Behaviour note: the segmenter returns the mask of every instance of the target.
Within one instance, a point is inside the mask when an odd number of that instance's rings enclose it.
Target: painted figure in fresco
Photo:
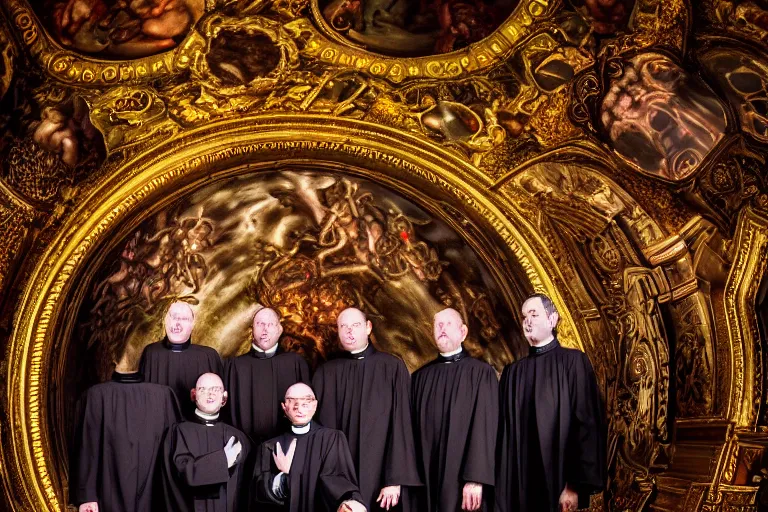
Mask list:
[[[490,497],[494,483],[495,449],[498,415],[498,385],[496,372],[489,364],[469,356],[461,345],[468,335],[468,329],[459,313],[450,307],[435,314],[433,326],[435,344],[440,352],[438,357],[414,373],[412,395],[414,429],[417,457],[420,461],[425,485],[418,498],[417,510],[426,512],[490,511]]]
[[[172,390],[166,386],[145,382],[139,372],[129,372],[121,359],[109,381],[90,387],[78,404],[79,416],[70,476],[70,498],[80,512],[141,512],[164,509],[158,500],[161,495],[155,488],[155,470],[158,465],[163,436],[167,429],[181,418],[178,402]]]
[[[615,149],[621,157],[643,172],[675,181],[685,179],[697,169],[707,155],[724,136],[726,125],[725,110],[715,96],[666,56],[654,53],[637,55],[626,63],[622,77],[613,82],[602,103],[601,112],[602,122]]]
[[[412,2],[408,0],[332,0],[323,7],[323,16],[333,29],[345,35],[353,41],[364,45],[370,50],[403,55],[446,53],[466,46],[487,37],[510,14],[516,3],[511,1],[489,2],[482,0],[440,0]]]
[[[204,0],[58,0],[48,4],[52,7],[54,28],[60,43],[83,53],[122,58],[137,58],[151,55],[175,47],[179,40],[202,15],[204,11]]]
[[[234,512],[248,509],[240,499],[241,491],[250,476],[244,464],[249,452],[250,444],[246,435],[239,430],[220,421],[219,414],[221,408],[227,402],[228,396],[220,377],[212,373],[205,373],[199,377],[195,385],[190,391],[191,401],[196,405],[192,420],[174,424],[165,437],[163,455],[163,486],[166,503],[166,510],[184,512],[203,510],[211,512]]]
[[[325,426],[343,431],[347,437],[365,505],[371,510],[400,510],[402,486],[420,486],[420,481],[415,454],[410,411],[410,377],[404,362],[397,357],[377,350],[368,339],[373,327],[364,313],[357,308],[346,308],[337,317],[339,342],[344,356],[327,361],[318,368],[313,378],[313,386],[319,401],[317,416],[319,422]]]
[[[289,431],[262,444],[257,455],[253,484],[257,503],[279,504],[281,510],[293,512],[321,512],[326,511],[349,512],[366,512],[358,486],[354,466],[346,438],[341,431],[326,427],[312,421],[317,408],[317,400],[311,387],[302,383],[296,383],[286,391],[282,407],[291,424]],[[256,504],[254,509],[258,510],[261,505]]]
[[[209,372],[223,375],[222,361],[215,349],[191,343],[191,336],[195,317],[191,307],[185,302],[178,301],[171,304],[165,317],[165,326],[166,336],[164,340],[153,343],[145,347],[140,360],[140,370],[147,381],[170,386],[178,397],[186,396],[201,374]],[[194,403],[182,406],[186,418],[194,420]]]
[[[589,359],[580,351],[562,347],[555,336],[559,316],[553,302],[543,294],[534,294],[523,303],[523,329],[530,346],[529,355],[505,367],[500,384],[501,402],[499,433],[497,446],[496,507],[497,512],[548,512],[571,511],[588,506],[590,493],[601,491],[605,486],[606,458],[604,418],[597,384]]]

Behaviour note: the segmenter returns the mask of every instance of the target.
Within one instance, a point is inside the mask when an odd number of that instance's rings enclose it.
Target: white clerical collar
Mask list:
[[[351,354],[358,354],[363,352],[368,348],[369,344],[367,343],[363,348],[356,350],[350,351]]]
[[[459,348],[453,351],[444,353],[441,352],[440,355],[444,357],[450,357],[454,355],[459,354],[463,349],[463,347],[461,345]]]
[[[274,346],[269,349],[265,350],[259,348],[256,344],[252,344],[252,348],[256,351],[262,353],[266,353],[264,354],[270,355],[275,353],[277,349],[279,344],[277,342]]]
[[[214,421],[218,419],[219,415],[219,413],[211,414],[204,413],[204,412],[196,408],[195,413],[196,415],[204,420],[209,421]],[[207,425],[210,426],[214,426],[212,425]]]
[[[537,348],[542,348],[548,345],[554,341],[555,339],[554,335],[551,335],[543,341],[534,345],[531,345]]]
[[[307,425],[302,426],[292,425],[291,428],[294,434],[305,434],[309,432],[310,428],[310,423],[305,424]]]

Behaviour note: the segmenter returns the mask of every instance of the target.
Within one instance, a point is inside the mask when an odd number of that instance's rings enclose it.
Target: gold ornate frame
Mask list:
[[[361,121],[334,119],[325,116],[272,114],[218,122],[172,137],[117,166],[66,221],[34,270],[20,301],[9,351],[9,410],[13,426],[5,459],[15,467],[3,468],[7,475],[20,475],[15,500],[25,509],[40,511],[64,510],[64,483],[55,481],[52,435],[48,422],[48,385],[56,351],[63,350],[59,343],[69,343],[59,335],[66,326],[63,319],[77,307],[69,302],[74,283],[88,273],[87,265],[122,224],[136,221],[136,213],[143,214],[204,183],[236,173],[278,168],[285,165],[324,163],[384,184],[421,203],[429,203],[433,209],[443,203],[460,212],[493,237],[507,259],[516,260],[524,270],[533,289],[550,293],[562,312],[562,335],[568,344],[585,348],[582,338],[589,335],[584,325],[571,316],[560,291],[563,280],[544,241],[504,196],[489,191],[492,182],[450,150],[393,129]],[[500,256],[477,247],[483,259],[493,259],[491,268],[504,268]],[[445,217],[460,232],[466,232],[460,219]]]

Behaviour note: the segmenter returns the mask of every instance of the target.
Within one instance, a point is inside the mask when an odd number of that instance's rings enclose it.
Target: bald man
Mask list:
[[[343,431],[347,437],[365,504],[369,510],[402,510],[401,495],[403,487],[421,485],[416,461],[410,411],[410,376],[402,360],[392,355],[376,350],[369,339],[373,325],[359,309],[347,308],[340,313],[337,319],[339,343],[344,352],[342,357],[329,360],[318,368],[313,378],[313,385],[319,401],[317,416],[319,422],[325,426]]]
[[[438,357],[414,373],[412,393],[414,431],[416,436],[417,454],[421,462],[425,486],[417,510],[427,512],[449,512],[489,510],[494,481],[495,445],[498,419],[498,385],[496,372],[489,364],[469,356],[461,345],[467,336],[468,329],[459,313],[450,307],[435,314],[433,328],[434,340],[440,353]]]
[[[228,397],[220,377],[213,373],[205,373],[198,378],[196,384],[190,391],[190,400],[195,406],[193,420],[172,425],[166,436],[164,444],[163,485],[166,502],[165,510],[180,512],[234,512],[247,510],[247,504],[241,503],[240,496],[241,485],[248,481],[243,463],[248,455],[250,444],[245,434],[219,420],[219,411],[226,402]]]
[[[355,475],[355,471],[346,438],[341,431],[324,427],[312,421],[317,407],[317,400],[311,387],[300,382],[288,388],[281,407],[291,424],[290,431],[264,443],[259,447],[253,481],[256,501],[262,503],[276,504],[280,510],[292,512],[365,512]],[[260,505],[254,503],[253,510],[260,510]]]
[[[298,354],[281,350],[279,340],[283,330],[278,314],[272,308],[262,308],[255,314],[252,324],[252,343],[249,353],[227,361],[225,367],[226,383],[231,400],[224,410],[230,424],[241,430],[248,435],[256,446],[284,431],[287,427],[280,405],[287,389],[297,382],[309,382],[309,369],[305,360]]]
[[[202,374],[209,372],[223,375],[223,367],[219,355],[213,348],[192,344],[191,335],[194,325],[194,314],[190,306],[184,302],[178,301],[171,304],[164,319],[166,335],[164,340],[146,346],[140,359],[140,370],[146,381],[169,386],[173,389],[182,405],[182,410],[186,419],[193,419],[194,404],[186,399],[191,388],[195,386],[197,378]]]

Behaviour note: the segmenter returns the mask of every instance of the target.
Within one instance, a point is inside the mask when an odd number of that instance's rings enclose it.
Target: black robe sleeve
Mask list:
[[[280,472],[275,469],[272,456],[274,448],[274,442],[265,442],[260,445],[257,452],[251,489],[254,503],[253,508],[258,511],[258,503],[274,504],[284,506],[289,496],[289,492],[287,478],[283,478],[283,483],[280,494],[284,496],[279,496],[273,492],[272,488],[274,479]]]
[[[326,503],[334,504],[337,509],[343,501],[354,500],[363,503],[363,498],[359,490],[355,474],[355,469],[346,438],[342,432],[335,431],[335,439],[326,456],[326,461],[320,473],[318,485]]]
[[[498,425],[498,405],[499,401],[498,384],[495,372],[489,365],[483,373],[479,380],[477,397],[472,414],[472,421],[468,435],[467,447],[461,475],[464,482],[473,482],[491,486],[495,485],[495,448],[494,441],[497,435]]]
[[[169,432],[166,442],[169,460],[171,461],[176,473],[187,486],[194,487],[225,483],[229,480],[229,474],[227,460],[223,447],[203,454],[195,455],[196,450],[193,450],[178,429],[178,425],[174,425]],[[244,453],[239,456],[243,459]]]
[[[383,486],[404,485],[421,485],[415,456],[416,452],[412,429],[411,407],[410,403],[411,387],[410,377],[404,364],[399,364],[397,368],[394,385],[393,401],[390,419],[390,430],[391,434],[386,446],[383,476]]]
[[[572,424],[568,450],[565,462],[565,472],[566,482],[578,492],[580,497],[580,504],[588,504],[589,494],[602,490],[605,484],[606,470],[605,424],[601,400],[595,376],[591,365],[586,355],[580,354],[576,357],[569,374],[570,386],[574,391],[571,395]]]

